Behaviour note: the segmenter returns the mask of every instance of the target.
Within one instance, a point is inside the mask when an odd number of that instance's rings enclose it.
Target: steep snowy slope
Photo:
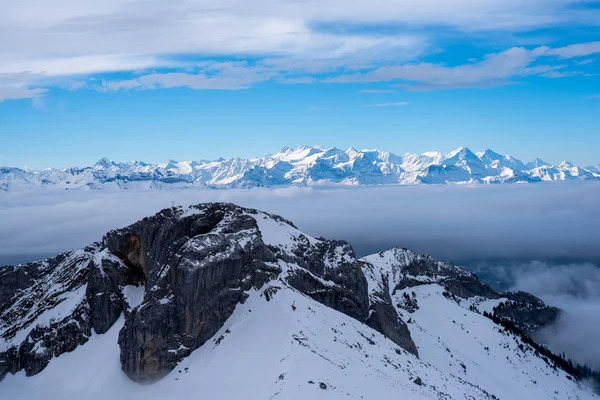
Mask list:
[[[551,322],[558,314],[558,310],[544,305],[539,299],[524,293],[498,293],[471,274],[449,263],[441,262],[405,249],[394,249],[362,258],[367,263],[366,272],[372,294],[384,286],[395,305],[400,318],[407,321],[412,337],[418,348],[420,359],[430,363],[446,373],[459,377],[502,399],[582,399],[581,386],[563,371],[557,368],[517,335],[482,315],[484,311],[512,320],[525,331],[533,331]]]
[[[345,151],[335,148],[301,146],[295,149],[285,148],[278,153],[259,158],[245,159],[237,157],[212,161],[180,161],[171,160],[154,166],[142,162],[116,163],[104,158],[97,162],[93,167],[35,171],[4,167],[0,167],[0,190],[15,190],[24,185],[56,186],[67,189],[116,187],[126,189],[133,187],[159,188],[165,185],[180,187],[192,185],[202,185],[219,188],[260,186],[341,184],[352,185],[409,184],[486,183],[503,183],[569,180],[591,180],[600,179],[600,173],[596,167],[581,168],[566,162],[554,167],[538,159],[526,164],[509,155],[501,155],[489,149],[477,154],[462,146],[446,155],[438,152],[427,152],[419,155],[408,153],[401,157],[391,153],[377,150],[358,150],[351,148]]]
[[[0,397],[19,399],[186,399],[196,395],[208,398],[279,399],[398,399],[597,399],[588,388],[511,332],[482,314],[485,310],[529,333],[552,322],[560,311],[525,293],[498,293],[464,269],[401,248],[357,259],[348,243],[307,236],[282,217],[225,203],[208,203],[184,209],[172,207],[123,229],[108,232],[99,244],[37,263],[0,268],[0,379]]]
[[[138,385],[128,380],[118,364],[119,350],[117,343],[118,330],[124,325],[122,317],[105,335],[94,334],[89,342],[76,351],[57,358],[41,373],[29,378],[23,373],[7,377],[0,385],[0,393],[7,398],[20,399],[59,399],[63,400],[120,398],[135,399],[183,399],[198,395],[205,398],[242,399],[365,399],[369,398],[392,399],[401,396],[406,399],[493,399],[488,394],[457,377],[447,374],[401,350],[383,336],[356,321],[286,287],[282,288],[267,298],[264,291],[281,286],[273,284],[260,291],[253,291],[247,301],[239,306],[217,334],[203,346],[180,363],[174,371],[153,385]],[[421,386],[413,382],[421,377]]]

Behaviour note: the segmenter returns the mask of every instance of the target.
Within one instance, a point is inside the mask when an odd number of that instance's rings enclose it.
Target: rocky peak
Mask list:
[[[262,291],[267,300],[282,286],[346,315],[383,334],[398,346],[415,356],[419,354],[403,311],[418,308],[415,298],[399,298],[417,286],[439,285],[456,301],[475,299],[503,299],[496,313],[527,329],[536,329],[553,320],[557,313],[532,296],[520,293],[504,294],[495,291],[472,274],[452,264],[399,248],[357,259],[351,246],[347,242],[311,237],[298,230],[294,224],[282,217],[228,203],[206,203],[187,208],[175,207],[165,209],[124,228],[108,232],[100,242],[80,251],[66,253],[41,262],[0,268],[0,377],[25,369],[28,375],[34,375],[44,369],[50,360],[87,342],[93,331],[99,334],[106,332],[124,315],[124,324],[118,335],[121,369],[135,382],[153,382],[165,376],[179,363],[218,332],[239,305],[245,303],[251,293]]]
[[[100,243],[83,252],[69,253],[38,264],[28,264],[22,267],[4,267],[1,272],[5,281],[14,283],[0,293],[3,306],[1,335],[7,344],[7,351],[1,353],[0,375],[25,368],[31,375],[40,372],[51,358],[86,342],[93,328],[97,333],[106,332],[121,315],[125,314],[125,323],[119,334],[121,367],[133,381],[149,382],[159,379],[172,370],[176,364],[209,339],[220,329],[239,303],[246,301],[248,291],[260,289],[265,283],[276,279],[319,302],[384,332],[399,345],[416,354],[416,348],[404,323],[396,317],[390,321],[372,314],[366,279],[350,245],[346,242],[312,238],[297,230],[293,223],[281,217],[227,203],[207,203],[184,209],[180,207],[169,208],[125,228],[108,232]],[[57,345],[62,330],[51,324],[32,337],[28,330],[47,310],[61,307],[68,311],[56,321],[73,326],[73,343],[68,349]],[[26,319],[27,305],[41,298],[49,299]],[[134,288],[142,297],[135,305],[125,295]],[[45,350],[30,357],[30,348],[37,344]],[[23,340],[15,341],[13,332],[20,332]],[[29,290],[30,296],[23,298],[21,290]]]
[[[108,158],[104,157],[103,157],[94,165],[94,169],[97,170],[109,169],[110,168],[114,165]]]

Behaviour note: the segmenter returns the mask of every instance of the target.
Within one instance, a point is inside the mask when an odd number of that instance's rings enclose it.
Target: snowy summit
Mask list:
[[[561,312],[527,293],[498,293],[474,275],[454,265],[403,249],[394,249],[357,259],[349,243],[308,236],[283,217],[226,203],[209,203],[187,208],[173,207],[125,228],[108,232],[100,243],[35,263],[0,268],[0,392],[6,398],[49,399],[189,399],[193,394],[212,399],[545,399],[599,399],[586,383],[600,380],[597,373],[565,362],[531,339],[537,330],[552,323]],[[299,156],[290,150],[288,159]]]
[[[294,149],[285,147],[278,153],[259,158],[245,159],[237,157],[212,161],[178,161],[172,160],[156,165],[139,162],[117,163],[104,158],[97,162],[93,167],[56,170],[30,171],[17,168],[0,167],[0,190],[8,191],[26,185],[54,186],[62,188],[100,188],[114,186],[121,188],[175,186],[173,187],[204,186],[221,188],[242,187],[269,187],[285,185],[330,185],[334,184],[351,185],[476,183],[492,184],[497,183],[525,183],[547,181],[586,180],[600,180],[600,166],[580,167],[565,161],[555,167],[539,159],[525,163],[511,156],[499,154],[490,149],[477,153],[462,147],[445,155],[438,152],[399,155],[377,150],[358,150],[351,148],[345,151],[335,148],[301,146]]]

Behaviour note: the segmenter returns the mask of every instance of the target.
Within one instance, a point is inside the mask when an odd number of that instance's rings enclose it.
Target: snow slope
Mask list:
[[[46,369],[36,376],[27,378],[23,373],[8,376],[0,385],[0,391],[6,398],[21,399],[59,399],[63,400],[120,398],[137,399],[184,399],[201,394],[203,398],[284,399],[361,399],[366,398],[395,399],[400,393],[404,399],[481,399],[488,398],[484,392],[456,377],[447,374],[403,351],[381,335],[356,321],[316,302],[288,288],[282,288],[268,302],[260,291],[253,292],[245,304],[239,305],[232,316],[214,339],[207,343],[182,362],[176,370],[159,382],[151,385],[139,385],[131,382],[121,370],[118,360],[119,350],[116,340],[123,323],[122,317],[105,335],[94,334],[86,344],[76,351],[54,359]],[[413,382],[419,376],[424,383],[421,387]]]
[[[267,302],[263,290],[253,292],[247,302],[238,306],[234,313],[215,337],[182,362],[170,375],[150,386],[132,383],[120,369],[117,336],[123,324],[123,317],[104,335],[93,334],[88,342],[75,351],[56,358],[38,375],[27,378],[23,372],[8,376],[0,385],[0,392],[4,398],[40,400],[119,399],[186,399],[200,394],[203,398],[242,399],[397,399],[399,395],[404,399],[492,399],[494,395],[501,399],[596,399],[594,395],[565,378],[564,373],[553,371],[540,359],[521,352],[515,339],[502,333],[490,320],[466,310],[450,300],[440,302],[440,288],[435,285],[417,289],[420,310],[411,316],[414,322],[409,325],[419,347],[421,360],[400,349],[385,337],[355,320],[324,306],[289,288],[282,288]],[[424,385],[413,383],[418,376]]]
[[[470,273],[454,265],[403,249],[393,249],[356,260],[349,244],[307,236],[281,217],[229,204],[211,204],[184,209],[168,209],[143,221],[150,226],[158,220],[168,227],[179,222],[186,226],[220,212],[220,220],[212,222],[212,229],[188,238],[186,230],[181,247],[200,246],[187,256],[197,264],[179,266],[189,272],[206,271],[213,275],[228,265],[210,260],[263,243],[276,255],[261,265],[261,270],[273,272],[272,278],[249,290],[215,334],[194,351],[179,359],[175,369],[153,384],[136,384],[122,371],[123,342],[119,337],[142,309],[164,310],[181,299],[174,290],[158,300],[160,279],[149,285],[127,284],[119,286],[123,301],[122,314],[103,335],[91,329],[73,348],[50,357],[48,365],[28,377],[24,368],[0,381],[0,398],[22,400],[188,399],[193,398],[226,399],[443,399],[588,400],[599,399],[592,391],[552,364],[517,336],[483,315],[508,298],[527,298],[526,294],[497,293]],[[17,329],[10,341],[33,340],[29,329],[38,323],[47,325],[52,318],[80,325],[90,318],[75,320],[64,314],[77,305],[88,310],[93,320],[95,307],[82,295],[95,280],[67,279],[66,275],[77,276],[86,264],[88,273],[107,278],[126,266],[121,259],[99,246],[21,267],[41,275],[32,280],[31,290],[19,289],[24,301],[11,303],[17,308],[2,313],[3,328]],[[367,324],[370,316],[388,312],[379,322],[403,320],[418,350],[418,357],[381,333],[385,331]],[[343,303],[353,298],[347,293],[364,283],[369,318],[363,321],[325,305],[331,296]],[[320,274],[308,260],[322,254],[321,264],[325,272]],[[343,286],[349,275],[354,266],[361,278]],[[31,304],[36,318],[28,318],[29,309],[23,303]],[[391,308],[377,308],[377,303],[387,301]],[[95,299],[104,289],[87,294]],[[225,287],[224,292],[239,291],[237,287]],[[219,241],[217,254],[208,252]],[[304,283],[295,289],[293,277]],[[112,234],[127,233],[130,227]],[[45,332],[51,340],[54,331]],[[14,269],[8,267],[5,277]],[[30,351],[28,346],[18,351]]]
[[[212,161],[178,161],[172,160],[156,165],[136,161],[125,163],[116,163],[104,158],[91,167],[83,168],[49,169],[41,171],[32,171],[16,168],[0,167],[0,190],[14,190],[23,185],[58,186],[65,189],[116,187],[124,189],[135,188],[160,188],[166,186],[184,187],[195,185],[225,188],[230,187],[268,187],[284,185],[311,185],[334,184],[357,185],[403,184],[490,183],[502,183],[600,179],[600,173],[597,167],[579,167],[565,161],[555,167],[537,158],[526,164],[511,156],[499,154],[490,149],[476,153],[462,146],[446,155],[436,152],[398,156],[392,153],[376,150],[358,150],[351,148],[345,151],[335,148],[301,146],[295,149],[285,148],[278,153],[259,158],[245,159],[237,157]]]

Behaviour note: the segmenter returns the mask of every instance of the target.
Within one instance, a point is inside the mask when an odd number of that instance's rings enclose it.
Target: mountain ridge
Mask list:
[[[201,390],[209,398],[293,399],[316,398],[396,398],[400,392],[407,399],[494,399],[501,398],[598,399],[581,383],[577,368],[571,370],[525,340],[537,330],[553,322],[561,311],[526,293],[499,293],[465,269],[406,249],[395,248],[358,259],[349,243],[306,235],[283,217],[229,203],[205,203],[187,208],[171,207],[122,229],[110,230],[99,243],[38,262],[0,268],[0,380],[0,392],[35,399],[105,398],[108,390],[115,398],[158,399],[166,394],[175,399],[189,398],[190,391]]]
[[[479,184],[530,183],[549,181],[588,180],[600,180],[600,166],[583,167],[564,161],[557,165],[552,165],[538,158],[526,163],[507,155],[502,155],[489,149],[476,153],[465,147],[461,147],[445,155],[439,152],[426,152],[422,154],[407,153],[402,156],[375,149],[357,150],[351,147],[344,151],[335,147],[329,148],[318,146],[284,147],[280,152],[261,157],[247,159],[238,157],[227,159],[192,161],[169,160],[155,165],[139,161],[119,163],[103,158],[91,167],[78,168],[48,169],[37,171],[8,167],[0,167],[0,189],[5,191],[14,190],[24,186],[45,186],[72,189],[88,188],[95,189],[112,186],[126,189],[138,185],[153,187],[168,185],[179,187],[196,186],[223,188],[272,187],[290,185],[375,185],[450,184],[473,183]]]

